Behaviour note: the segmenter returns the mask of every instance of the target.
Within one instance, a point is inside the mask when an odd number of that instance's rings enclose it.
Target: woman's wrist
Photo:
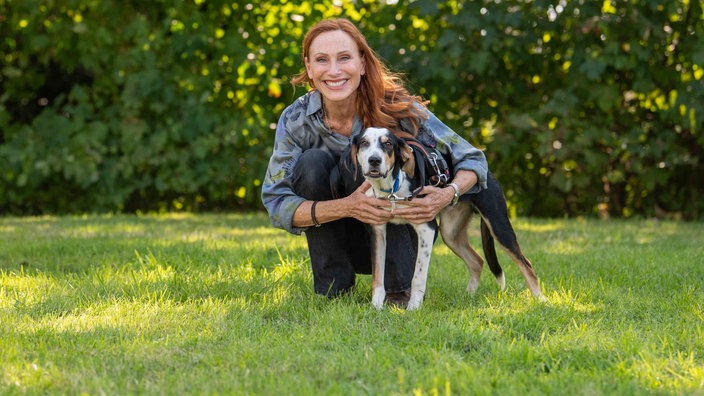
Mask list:
[[[460,189],[457,184],[453,182],[454,183],[448,183],[446,187],[444,188],[451,189],[453,192],[453,196],[451,201],[449,205],[447,206],[454,206],[458,203],[461,193]]]
[[[311,206],[311,218],[312,222],[315,227],[320,227],[321,225],[322,224],[318,222],[316,215],[316,207],[319,201],[313,201],[312,205]]]

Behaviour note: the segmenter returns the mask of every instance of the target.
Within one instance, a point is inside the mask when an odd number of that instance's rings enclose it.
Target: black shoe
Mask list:
[[[401,308],[406,309],[411,296],[410,290],[406,290],[399,292],[391,293],[387,293],[385,299],[385,303],[388,305],[395,306]]]

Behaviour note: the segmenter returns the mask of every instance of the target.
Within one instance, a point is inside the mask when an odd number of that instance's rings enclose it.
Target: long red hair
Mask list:
[[[365,60],[365,73],[357,90],[357,113],[360,117],[365,127],[383,127],[397,133],[401,132],[399,120],[407,119],[412,123],[413,131],[406,131],[416,135],[420,121],[428,117],[423,110],[427,102],[420,97],[409,93],[400,75],[391,71],[379,58],[375,52],[368,44],[365,37],[357,27],[347,19],[339,18],[321,20],[308,31],[304,38],[302,46],[304,62],[308,57],[311,44],[318,35],[325,32],[340,30],[348,34],[355,42],[359,48],[360,54]],[[292,78],[291,82],[294,87],[298,85],[315,87],[305,70]]]

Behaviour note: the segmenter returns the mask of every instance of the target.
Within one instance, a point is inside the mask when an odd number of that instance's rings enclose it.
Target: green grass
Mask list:
[[[534,264],[548,302],[532,299],[517,268],[501,253],[509,288],[501,294],[487,269],[475,297],[464,292],[468,276],[463,264],[439,241],[435,247],[424,306],[417,312],[370,307],[370,276],[359,276],[356,291],[342,298],[331,300],[314,295],[305,239],[271,228],[264,215],[215,215],[113,216],[0,218],[0,394],[218,394],[303,395],[318,394],[423,395],[448,394],[555,395],[704,394],[704,224],[646,221],[547,220],[519,219],[513,221],[525,252]],[[469,237],[479,247],[478,226]]]

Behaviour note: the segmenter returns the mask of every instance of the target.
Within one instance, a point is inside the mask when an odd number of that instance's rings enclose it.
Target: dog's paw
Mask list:
[[[467,285],[466,292],[471,295],[475,294],[478,288],[479,284],[479,279],[475,277],[471,277]]]
[[[496,281],[500,288],[501,292],[504,292],[506,288],[506,285],[505,276],[503,272],[497,276],[496,277]]]
[[[423,301],[424,295],[424,293],[418,292],[412,292],[407,306],[407,310],[415,310],[419,309]]]
[[[382,287],[382,289],[380,290],[376,289],[373,291],[372,300],[372,304],[375,308],[380,310],[383,309],[384,305],[385,298],[386,294]]]
[[[534,293],[533,292],[533,296],[541,302],[546,302],[548,301],[546,297],[539,291],[536,293],[538,294]]]

